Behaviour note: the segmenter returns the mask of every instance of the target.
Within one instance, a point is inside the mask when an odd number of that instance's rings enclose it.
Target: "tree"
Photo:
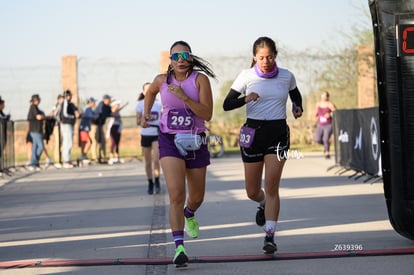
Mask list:
[[[357,108],[358,104],[358,56],[357,47],[360,45],[373,45],[373,36],[371,28],[358,25],[354,25],[351,29],[350,33],[342,33],[341,36],[346,43],[343,47],[338,47],[331,46],[319,49],[318,54],[323,62],[323,66],[319,72],[315,75],[317,85],[316,89],[311,92],[306,96],[307,106],[314,106],[319,99],[320,93],[325,90],[329,91],[337,107],[341,109]]]

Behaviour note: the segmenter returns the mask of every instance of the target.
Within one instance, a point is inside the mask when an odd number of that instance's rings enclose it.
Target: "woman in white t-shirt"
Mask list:
[[[151,110],[151,118],[147,120],[149,127],[145,128],[141,128],[141,145],[143,149],[145,164],[145,169],[148,181],[148,194],[153,194],[155,186],[155,194],[160,193],[160,185],[159,178],[160,174],[159,155],[158,143],[159,121],[161,114],[162,105],[158,99],[156,99],[153,106]],[[137,125],[140,126],[141,124],[141,119],[143,118],[144,104],[144,98],[150,84],[149,81],[143,85],[143,90],[139,96],[138,101],[136,107],[136,113]]]
[[[277,51],[275,43],[270,37],[260,37],[253,44],[253,57],[251,68],[242,70],[235,80],[223,104],[224,111],[228,111],[245,106],[247,119],[240,132],[239,140],[242,160],[244,164],[246,194],[250,199],[259,203],[259,208],[256,214],[256,224],[265,227],[265,237],[263,249],[266,254],[273,254],[277,249],[274,237],[280,209],[279,186],[283,168],[290,145],[289,128],[286,122],[286,103],[289,96],[293,104],[293,114],[296,119],[302,115],[302,97],[297,87],[294,75],[286,69],[278,67],[276,61]],[[264,169],[264,191],[262,187],[262,179]]]

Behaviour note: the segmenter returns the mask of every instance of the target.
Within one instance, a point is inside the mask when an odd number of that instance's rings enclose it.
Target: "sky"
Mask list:
[[[368,21],[362,15],[364,10],[368,10],[368,0],[264,0],[260,1],[242,0],[225,0],[193,1],[127,0],[0,0],[0,50],[0,66],[14,66],[59,64],[62,55],[72,55],[95,57],[111,57],[123,59],[135,58],[139,59],[152,58],[159,58],[159,52],[168,49],[175,40],[184,40],[190,43],[195,53],[206,55],[217,53],[226,54],[249,51],[254,40],[259,36],[266,35],[287,46],[298,49],[318,46],[322,43],[340,38],[334,33],[348,28],[354,23]]]
[[[26,115],[27,103],[32,93],[40,93],[44,103],[51,107],[60,91],[60,68],[62,55],[76,55],[78,59],[80,93],[85,98],[91,96],[99,98],[105,93],[115,93],[123,101],[134,101],[142,83],[152,80],[159,69],[160,52],[167,50],[176,40],[185,40],[191,45],[193,53],[201,57],[223,63],[217,72],[223,79],[235,76],[233,72],[241,69],[239,63],[231,61],[232,56],[250,56],[253,42],[260,36],[269,36],[275,40],[279,48],[301,51],[311,48],[334,46],[338,47],[345,43],[343,33],[349,33],[352,27],[356,25],[370,26],[370,19],[368,9],[368,0],[263,0],[259,1],[245,0],[211,0],[207,1],[187,0],[168,1],[164,0],[0,0],[0,94],[6,101],[6,111],[12,112],[14,118],[24,119]],[[124,111],[133,112],[134,105],[130,104]],[[110,64],[126,64],[122,67],[115,67]]]

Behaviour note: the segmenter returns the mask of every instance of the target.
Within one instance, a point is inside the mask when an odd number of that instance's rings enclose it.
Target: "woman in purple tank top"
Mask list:
[[[197,238],[199,229],[198,223],[194,215],[196,211],[201,205],[204,198],[206,178],[206,169],[210,162],[210,155],[207,147],[204,123],[212,118],[213,106],[213,100],[210,82],[208,76],[215,78],[215,74],[204,60],[192,54],[189,44],[183,41],[177,41],[170,47],[170,57],[171,61],[166,74],[159,74],[150,85],[144,100],[144,119],[141,127],[149,127],[147,122],[150,118],[150,112],[156,96],[160,92],[163,111],[160,120],[160,130],[158,139],[159,145],[159,156],[169,195],[170,203],[169,217],[172,234],[176,248],[173,262],[177,267],[186,266],[188,262],[188,257],[184,245],[184,225],[188,235],[193,238]],[[186,202],[186,188],[188,192],[188,197]]]
[[[332,135],[332,114],[336,109],[335,105],[330,101],[329,97],[329,93],[326,91],[322,93],[320,103],[319,101],[316,108],[317,126],[315,136],[315,141],[320,144],[324,146],[324,154],[326,159],[330,159],[330,139]]]

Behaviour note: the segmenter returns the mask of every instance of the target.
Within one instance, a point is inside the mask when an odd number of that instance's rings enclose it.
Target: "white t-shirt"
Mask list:
[[[253,92],[257,93],[259,96],[258,100],[250,102],[246,104],[246,114],[247,118],[259,120],[275,120],[286,119],[286,105],[288,96],[290,91],[296,88],[296,81],[294,75],[286,69],[280,68],[277,77],[268,79],[259,77],[256,73],[254,67],[252,68],[243,70],[237,77],[231,87],[231,89],[239,92],[244,95],[248,95]]]
[[[158,136],[159,122],[161,115],[162,106],[160,101],[157,99],[155,99],[154,103],[151,110],[151,119],[147,122],[151,127],[151,125],[156,127],[152,127],[142,128],[141,131],[141,135],[146,136]],[[139,113],[143,114],[144,110],[144,100],[141,100],[137,102],[136,107],[136,112]]]

